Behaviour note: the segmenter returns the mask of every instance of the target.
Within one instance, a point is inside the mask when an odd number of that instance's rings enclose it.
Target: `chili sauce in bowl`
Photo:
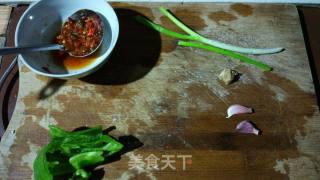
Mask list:
[[[49,77],[63,79],[80,78],[93,72],[100,68],[103,64],[107,62],[117,42],[119,33],[119,22],[113,8],[104,0],[97,0],[93,1],[83,0],[70,1],[62,0],[40,0],[30,5],[19,20],[15,34],[15,46],[28,46],[40,44],[51,44],[55,38],[59,35],[64,24],[72,14],[82,9],[87,9],[99,14],[103,23],[103,40],[97,51],[91,55],[80,60],[65,55],[55,54],[53,56],[51,52],[42,52],[24,53],[19,55],[20,60],[24,65],[37,74]]]
[[[80,10],[76,12],[70,17],[68,19],[64,24],[60,33],[57,37],[57,43],[63,45],[65,50],[72,56],[79,57],[85,57],[91,54],[98,49],[99,46],[103,39],[103,23],[101,19],[98,14],[90,10],[83,9],[85,10]]]

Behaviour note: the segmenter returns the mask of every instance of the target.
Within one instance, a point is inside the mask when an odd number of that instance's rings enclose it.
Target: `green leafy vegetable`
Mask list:
[[[103,134],[101,125],[96,127],[74,132],[69,132],[55,126],[50,126],[50,132],[51,140],[49,144],[40,150],[34,163],[34,176],[36,180],[51,180],[58,176],[70,174],[70,179],[88,179],[91,173],[86,171],[85,168],[91,166],[98,165],[104,162],[105,158],[119,151],[123,148],[123,145],[111,137]]]
[[[103,151],[92,151],[90,152],[81,153],[71,157],[69,161],[72,166],[76,169],[80,169],[89,165],[94,165],[98,163],[104,162]]]
[[[37,158],[35,159],[34,166],[34,173],[35,179],[50,180],[54,178],[50,172],[49,167],[49,163],[46,158],[47,148],[46,146],[45,148],[44,148],[38,152]]]

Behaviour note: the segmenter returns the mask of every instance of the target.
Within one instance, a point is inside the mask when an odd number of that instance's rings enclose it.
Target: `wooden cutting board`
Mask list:
[[[17,105],[12,119],[0,145],[0,177],[7,179],[32,179],[32,166],[37,151],[49,141],[48,132],[48,124],[54,124],[69,130],[84,126],[102,125],[106,128],[113,126],[117,128],[109,133],[132,145],[134,137],[144,145],[126,153],[119,159],[102,166],[102,170],[94,173],[96,177],[107,179],[240,179],[319,179],[320,141],[320,118],[297,10],[295,6],[287,5],[204,4],[134,4],[114,3],[120,22],[120,38],[112,56],[107,64],[97,72],[83,79],[66,81],[46,78],[33,73],[20,63],[20,88]],[[158,12],[159,5],[167,7],[179,18],[189,26],[205,36],[226,42],[247,47],[269,47],[282,46],[286,48],[284,52],[272,55],[252,56],[274,67],[273,72],[264,72],[254,67],[220,55],[201,50],[176,46],[176,40],[159,34],[139,24],[132,19],[133,15],[142,14],[154,21],[174,30],[179,30]],[[242,120],[249,120],[255,123],[263,132],[261,136],[234,133],[235,126]],[[255,114],[238,116],[230,119],[225,118],[228,105],[241,104],[255,108]],[[216,78],[224,68],[233,68],[242,74],[239,80],[231,85],[225,85]],[[150,158],[156,160],[159,170],[147,168]],[[133,159],[140,160],[140,168],[133,167]],[[168,157],[172,166],[164,167]],[[186,157],[184,170],[182,157]]]

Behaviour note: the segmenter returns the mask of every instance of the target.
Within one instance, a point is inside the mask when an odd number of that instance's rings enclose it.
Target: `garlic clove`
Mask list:
[[[227,117],[225,118],[229,118],[234,115],[241,114],[253,113],[253,109],[251,108],[246,107],[238,104],[233,104],[235,105],[232,105],[228,108],[227,113]]]
[[[240,133],[252,134],[259,135],[261,131],[255,127],[255,126],[252,122],[245,120],[246,121],[241,121],[236,127],[236,131]]]

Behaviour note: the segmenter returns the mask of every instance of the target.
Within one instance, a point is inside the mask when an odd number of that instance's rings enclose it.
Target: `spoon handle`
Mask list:
[[[15,54],[25,53],[30,52],[47,51],[56,50],[62,50],[65,48],[61,45],[57,44],[50,44],[48,45],[31,46],[15,47],[10,47],[0,48],[0,55]]]

